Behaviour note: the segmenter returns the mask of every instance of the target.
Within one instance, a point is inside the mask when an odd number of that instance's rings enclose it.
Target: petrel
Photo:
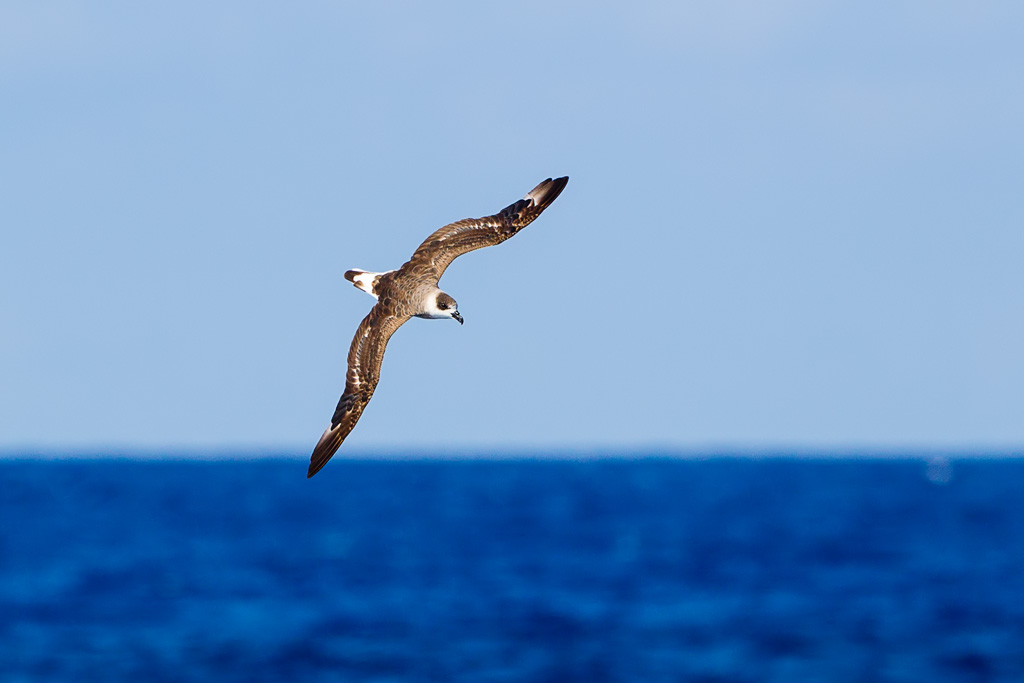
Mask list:
[[[379,373],[387,342],[397,329],[412,317],[435,319],[450,318],[464,323],[455,299],[438,287],[439,280],[451,262],[460,255],[507,240],[538,217],[560,194],[568,182],[568,177],[544,180],[524,197],[494,215],[482,218],[461,220],[442,227],[429,236],[416,250],[409,261],[396,270],[376,273],[353,269],[346,272],[344,277],[356,287],[377,299],[377,303],[359,325],[349,350],[345,389],[338,403],[330,423],[313,450],[307,476],[312,477],[328,462],[354,427],[372,396],[379,380]]]

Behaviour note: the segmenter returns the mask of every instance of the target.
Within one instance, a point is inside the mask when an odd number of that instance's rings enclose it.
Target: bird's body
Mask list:
[[[560,194],[569,179],[565,177],[543,181],[522,199],[494,215],[478,219],[467,219],[444,226],[429,236],[416,250],[410,260],[396,270],[379,273],[356,270],[347,271],[344,276],[357,287],[377,299],[377,303],[359,325],[349,351],[345,388],[331,421],[313,451],[307,477],[311,477],[325,465],[354,427],[375,390],[386,345],[392,334],[411,317],[435,319],[450,318],[463,322],[454,299],[439,288],[439,280],[450,263],[461,254],[505,241],[531,222]]]

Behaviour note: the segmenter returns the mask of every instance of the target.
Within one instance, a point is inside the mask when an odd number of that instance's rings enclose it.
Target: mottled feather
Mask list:
[[[391,307],[378,303],[363,320],[358,328],[349,350],[345,390],[338,403],[330,425],[325,431],[314,449],[307,474],[307,479],[317,473],[331,458],[354,427],[373,394],[379,380],[380,369],[387,343],[395,331],[411,317],[410,315],[395,315],[387,309]]]
[[[540,213],[556,199],[568,182],[567,176],[553,180],[549,178],[538,185],[524,198],[513,203],[495,215],[474,219],[464,219],[442,227],[429,236],[415,251],[409,263],[428,268],[434,277],[439,279],[450,264],[456,257],[474,250],[499,244],[511,237],[538,217]]]

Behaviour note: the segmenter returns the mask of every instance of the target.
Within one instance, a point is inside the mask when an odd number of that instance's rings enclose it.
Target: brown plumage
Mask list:
[[[568,177],[544,180],[525,197],[492,216],[458,221],[445,226],[434,232],[418,247],[410,259],[397,270],[384,273],[369,273],[355,269],[344,274],[358,288],[376,297],[379,301],[359,325],[349,351],[345,390],[328,427],[313,450],[307,476],[312,477],[327,463],[356,424],[378,383],[381,364],[388,340],[399,327],[412,317],[462,319],[454,299],[438,288],[438,281],[452,261],[461,254],[503,242],[530,223],[557,198],[568,182]]]

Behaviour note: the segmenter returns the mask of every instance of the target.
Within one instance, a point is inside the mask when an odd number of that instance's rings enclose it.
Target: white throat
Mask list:
[[[422,303],[422,312],[417,314],[417,317],[429,319],[447,319],[452,317],[452,313],[454,309],[450,309],[442,310],[437,307],[437,295],[443,291],[439,289],[435,289],[426,296]]]

